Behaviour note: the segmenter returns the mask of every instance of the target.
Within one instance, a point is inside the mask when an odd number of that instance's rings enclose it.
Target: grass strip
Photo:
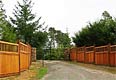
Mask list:
[[[43,78],[46,73],[47,75],[48,69],[46,67],[42,67],[38,69],[37,72],[37,76],[36,74],[37,78],[38,79],[39,79]]]

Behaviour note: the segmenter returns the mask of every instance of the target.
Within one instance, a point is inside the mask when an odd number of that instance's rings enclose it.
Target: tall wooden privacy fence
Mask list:
[[[27,45],[21,42],[16,43],[18,44],[6,42],[2,41],[0,41],[0,77],[8,76],[10,75],[19,74],[20,72],[25,70],[28,69],[31,63],[31,46],[27,44]]]
[[[68,50],[68,52],[70,56],[70,58],[69,56],[70,60],[79,62],[88,63],[96,64],[101,65],[115,66],[116,68],[116,45],[104,45],[106,46],[93,47],[95,46],[85,47],[79,47],[71,48],[69,52]]]

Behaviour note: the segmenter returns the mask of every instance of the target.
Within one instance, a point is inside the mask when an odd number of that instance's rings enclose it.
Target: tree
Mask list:
[[[46,32],[39,31],[35,32],[32,38],[32,43],[30,44],[34,45],[32,46],[37,48],[37,59],[42,59],[44,52],[44,48],[46,45],[47,40],[48,42],[48,37],[46,36],[48,36],[47,32]]]
[[[55,36],[58,47],[62,47],[67,48],[65,47],[70,47],[70,44],[71,40],[68,35],[68,33],[64,33],[59,30],[56,30],[56,35]]]
[[[15,31],[17,35],[17,39],[19,39],[23,41],[23,42],[27,42],[31,44],[32,38],[35,31],[43,25],[39,24],[39,22],[41,18],[40,16],[39,19],[35,20],[36,15],[34,14],[32,14],[32,1],[30,0],[23,0],[23,4],[22,4],[18,2],[18,5],[14,7],[17,9],[14,9],[14,13],[13,13],[15,18],[10,17],[11,20],[15,27]]]
[[[5,10],[3,8],[3,4],[1,0],[0,2],[0,30],[1,40],[7,41],[10,42],[15,42],[16,40],[16,35],[14,31],[14,29],[11,25],[6,19],[7,16],[5,14]]]
[[[63,51],[64,49],[70,47],[70,41],[71,41],[68,35],[68,33],[64,33],[59,30],[57,30],[53,27],[50,27],[48,31],[48,39],[49,39],[48,43],[48,47],[49,51],[47,55],[46,53],[46,59],[62,59],[64,55],[62,54],[64,54]]]
[[[73,37],[73,42],[78,46],[89,46],[94,45],[98,46],[101,45],[105,45],[109,43],[114,44],[116,44],[116,21],[113,19],[112,18],[108,12],[106,11],[104,11],[102,15],[103,17],[103,19],[101,19],[92,23],[90,23],[84,28],[79,32],[75,34],[75,37]]]
[[[11,22],[12,22],[15,29],[16,35],[17,35],[17,39],[19,39],[24,42],[27,43],[29,43],[32,47],[36,47],[37,49],[37,59],[40,59],[41,56],[39,55],[42,55],[42,51],[46,44],[47,38],[46,26],[45,28],[44,25],[45,27],[45,22],[41,23],[40,22],[41,18],[40,16],[37,20],[36,17],[36,15],[32,13],[32,6],[33,8],[32,1],[30,0],[23,0],[23,1],[22,5],[19,1],[18,4],[19,5],[16,5],[13,13],[14,15],[14,17],[10,17]]]
[[[51,27],[50,27],[48,31],[49,41],[49,45],[51,48],[55,48],[55,35],[56,31],[55,28]]]

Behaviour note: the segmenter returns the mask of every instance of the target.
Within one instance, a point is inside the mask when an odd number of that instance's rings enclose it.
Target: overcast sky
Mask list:
[[[85,25],[89,22],[91,22],[101,18],[102,12],[106,10],[107,11],[114,17],[116,17],[116,0],[32,0],[35,4],[33,8],[33,13],[36,13],[37,17],[42,16],[44,22],[45,21],[49,26],[50,27],[56,27],[54,28],[59,29],[63,31],[64,32],[66,32],[66,28],[68,28],[68,32],[70,33],[70,36],[74,36],[74,33],[77,32],[83,28],[81,27],[85,27]],[[12,16],[13,9],[15,8],[14,5],[16,5],[18,1],[20,2],[21,0],[7,0],[3,0],[4,6],[6,10],[6,13],[10,16]]]

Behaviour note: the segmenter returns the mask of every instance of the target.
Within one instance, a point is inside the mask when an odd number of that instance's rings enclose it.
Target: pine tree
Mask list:
[[[31,42],[34,32],[35,34],[36,29],[37,31],[38,29],[39,28],[43,25],[39,25],[39,22],[41,18],[40,16],[39,19],[35,20],[36,15],[34,14],[32,14],[32,1],[30,0],[23,0],[23,4],[22,4],[18,2],[18,4],[19,5],[15,6],[14,13],[13,13],[15,18],[10,17],[11,21],[15,26],[15,30],[17,35],[17,39],[19,39],[23,41],[24,42],[26,42],[31,43],[32,41]]]

